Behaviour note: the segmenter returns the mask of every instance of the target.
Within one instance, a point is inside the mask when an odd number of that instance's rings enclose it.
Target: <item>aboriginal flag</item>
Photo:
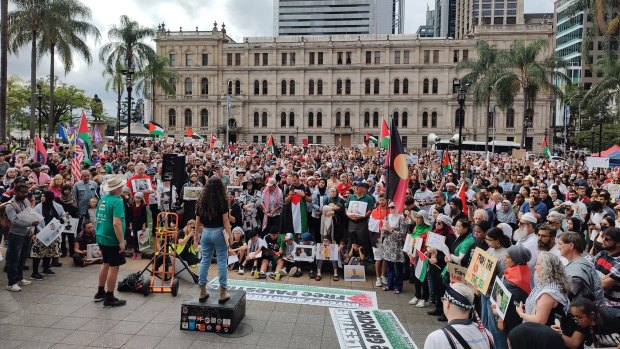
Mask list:
[[[388,166],[387,199],[394,202],[397,212],[402,213],[403,211],[406,192],[409,180],[408,171],[407,155],[404,151],[401,140],[395,121],[392,120],[390,129],[388,154],[389,158]]]

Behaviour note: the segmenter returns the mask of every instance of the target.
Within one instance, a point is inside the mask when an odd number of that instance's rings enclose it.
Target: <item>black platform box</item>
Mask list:
[[[226,303],[218,304],[219,290],[215,289],[208,289],[209,297],[206,302],[200,303],[197,296],[183,302],[181,308],[181,317],[180,330],[208,332],[212,332],[228,334],[234,333],[244,316],[246,311],[246,292],[237,290],[229,290],[230,298]]]

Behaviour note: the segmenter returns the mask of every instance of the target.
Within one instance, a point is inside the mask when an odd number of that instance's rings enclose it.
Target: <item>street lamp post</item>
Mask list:
[[[495,134],[496,130],[495,123],[496,107],[495,105],[490,108],[489,112],[491,121],[493,128],[493,136],[492,134],[493,141],[491,153],[495,154],[494,153],[495,149]],[[490,155],[487,148],[487,156],[486,160],[487,166],[489,166],[490,156]],[[488,143],[488,131],[487,133],[487,145]]]
[[[38,115],[38,129],[39,137],[41,137],[42,127],[41,113],[42,103],[42,97],[43,99],[42,92],[42,88],[41,84],[37,84],[36,86],[38,93],[38,110],[39,108]]]
[[[594,154],[594,141],[595,131],[594,126],[592,126],[591,131],[591,153]]]
[[[458,155],[458,172],[460,177],[462,166],[461,160],[462,154],[462,131],[464,120],[464,105],[466,97],[466,87],[461,83],[459,87],[457,96],[459,105],[459,124]]]
[[[227,148],[230,149],[229,145],[228,147],[229,141],[229,125],[231,104],[232,84],[232,80],[228,80],[227,88],[228,86],[227,95],[227,117],[225,125],[226,129],[226,134],[225,143]]]
[[[602,134],[603,124],[605,116],[605,106],[603,105],[601,105],[599,115],[599,145],[598,143],[599,149],[599,157],[601,157],[602,151]]]
[[[128,94],[128,98],[127,96],[128,101],[127,122],[127,155],[131,160],[131,116],[132,94],[133,86],[132,77],[133,73],[134,75],[134,70],[132,66],[130,61],[127,70],[123,70],[122,72],[125,76],[126,80],[126,87]]]

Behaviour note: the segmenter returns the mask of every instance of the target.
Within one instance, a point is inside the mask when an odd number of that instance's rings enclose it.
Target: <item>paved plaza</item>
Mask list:
[[[3,286],[0,292],[0,348],[92,348],[96,347],[119,348],[240,348],[321,348],[330,349],[339,347],[337,336],[327,307],[252,301],[248,301],[246,315],[242,322],[243,328],[232,335],[183,331],[179,330],[181,302],[197,293],[197,286],[182,280],[178,297],[173,297],[169,294],[152,294],[147,297],[133,293],[120,293],[119,297],[127,300],[127,305],[119,308],[103,308],[102,303],[94,303],[99,266],[80,268],[73,266],[69,258],[62,258],[63,267],[54,269],[56,276],[46,276],[45,280],[24,287],[21,292],[13,293],[6,290],[6,273],[0,273],[0,282]],[[269,282],[282,282],[341,288],[360,288],[376,292],[379,309],[392,309],[418,346],[422,347],[427,334],[441,326],[433,317],[426,315],[427,308],[419,309],[407,304],[413,293],[413,286],[405,281],[405,291],[399,295],[384,291],[374,286],[374,278],[370,276],[365,283],[333,282],[329,273],[319,282],[310,280],[306,272],[301,278],[284,277],[281,281],[266,280]],[[130,260],[121,269],[121,278],[130,273],[141,270],[147,264],[147,260],[135,261]],[[247,272],[243,277],[231,272],[230,278],[251,278]],[[213,267],[210,275],[215,274],[217,268]]]

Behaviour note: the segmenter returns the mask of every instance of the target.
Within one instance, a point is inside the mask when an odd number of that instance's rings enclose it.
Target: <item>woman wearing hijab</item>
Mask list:
[[[65,184],[62,188],[61,194],[58,200],[64,211],[72,218],[79,218],[79,211],[75,200],[72,193],[72,186]],[[74,246],[75,236],[71,233],[63,233],[61,236],[61,257],[65,257],[68,253],[72,257],[74,254]],[[65,238],[68,242],[69,246],[67,247],[65,240]],[[80,226],[83,224],[79,221]]]
[[[246,234],[253,229],[258,229],[260,226],[260,221],[258,215],[258,210],[262,200],[261,192],[257,189],[250,175],[244,183],[244,189],[240,195],[238,201],[242,210],[242,222],[241,226]]]
[[[530,281],[530,269],[528,263],[531,258],[531,252],[522,245],[513,245],[507,249],[507,253],[504,256],[505,269],[502,278],[502,283],[512,295],[510,302],[503,321],[499,321],[498,326],[502,331],[505,337],[517,326],[522,323],[522,319],[517,314],[515,305],[526,300],[531,290]]]
[[[336,188],[332,187],[324,199],[323,214],[322,221],[326,219],[328,214],[327,209],[332,212],[331,219],[332,229],[336,242],[338,243],[343,239],[342,232],[348,231],[346,225],[347,221],[344,210],[345,201],[343,199]]]
[[[31,276],[31,279],[36,280],[42,280],[45,278],[39,272],[39,264],[43,259],[42,274],[47,275],[54,275],[55,273],[50,268],[52,258],[57,258],[61,255],[60,248],[60,237],[54,240],[49,246],[45,246],[42,241],[38,240],[35,236],[35,241],[31,248],[31,253],[30,255],[33,260],[33,268]],[[61,205],[55,202],[54,201],[54,194],[50,191],[43,191],[41,198],[41,203],[37,204],[34,209],[35,211],[43,216],[44,220],[40,222],[37,228],[38,232],[39,232],[49,223],[55,218],[58,219],[63,218],[65,212]]]
[[[318,224],[314,231],[316,231],[315,241],[322,241],[321,236],[325,236],[324,233],[329,233],[333,241],[333,235],[330,229],[324,232],[322,221],[322,210],[324,203],[325,196],[327,192],[327,187],[326,189],[327,182],[325,178],[320,178],[317,187],[311,190],[312,196],[312,210],[311,215],[313,219],[311,222],[317,222]]]
[[[496,212],[496,219],[498,223],[505,223],[510,225],[514,228],[517,224],[517,219],[513,210],[512,211],[512,206],[509,200],[502,200],[500,207]]]
[[[411,212],[412,215],[415,222],[415,227],[413,233],[410,234],[411,239],[421,238],[423,241],[420,253],[426,253],[426,238],[431,229],[431,223],[428,211],[422,210],[418,212]],[[409,280],[413,280],[415,285],[415,295],[409,302],[409,304],[414,305],[419,308],[423,308],[426,307],[429,297],[429,290],[428,281],[425,277],[424,280],[419,280],[415,275],[411,275]],[[415,247],[412,253],[408,253],[409,261],[414,261],[416,257]],[[413,264],[411,270],[415,270]]]

